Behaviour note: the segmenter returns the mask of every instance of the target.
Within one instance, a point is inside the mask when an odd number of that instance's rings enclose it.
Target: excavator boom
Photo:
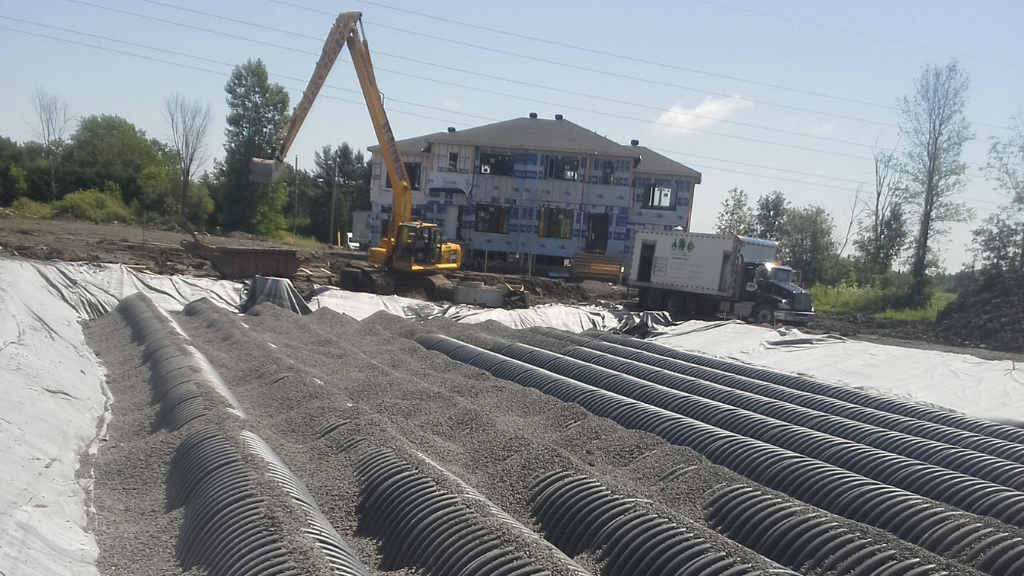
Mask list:
[[[346,44],[347,38],[355,29],[361,17],[360,12],[348,12],[339,15],[327,38],[313,74],[299,102],[295,107],[289,121],[279,135],[270,159],[256,158],[252,160],[250,171],[250,180],[265,183],[272,183],[280,179],[284,160],[337,58]]]
[[[284,159],[337,58],[345,44],[349,48],[362,91],[381,150],[381,155],[392,185],[393,203],[389,229],[381,231],[380,247],[371,248],[368,259],[371,263],[391,266],[402,271],[417,272],[457,269],[461,264],[461,249],[460,245],[444,242],[436,225],[427,223],[410,222],[412,214],[411,184],[382,102],[371,60],[368,45],[362,33],[361,12],[346,12],[338,16],[325,44],[320,58],[302,98],[296,106],[289,121],[279,137],[271,159],[252,159],[249,179],[270,184],[278,179],[282,171]]]

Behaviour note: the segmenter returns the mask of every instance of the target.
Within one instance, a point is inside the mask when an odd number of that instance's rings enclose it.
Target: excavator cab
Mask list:
[[[458,269],[461,264],[461,245],[443,241],[441,229],[433,224],[417,222],[409,222],[398,225],[394,238],[394,245],[390,247],[392,252],[392,257],[388,263],[386,246],[371,249],[369,259],[371,263],[389,264],[394,269],[402,271],[415,272],[435,270]]]

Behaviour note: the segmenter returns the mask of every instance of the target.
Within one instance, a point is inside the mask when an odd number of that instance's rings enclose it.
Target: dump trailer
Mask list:
[[[732,235],[705,234],[676,231],[658,232],[636,231],[627,267],[627,285],[638,289],[640,306],[649,310],[666,310],[675,314],[720,312],[727,316],[762,323],[782,322],[805,325],[814,315],[810,293],[794,283],[792,269],[777,262],[777,242]]]

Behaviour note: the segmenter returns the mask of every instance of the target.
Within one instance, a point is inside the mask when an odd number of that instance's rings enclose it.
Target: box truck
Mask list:
[[[811,294],[793,282],[793,269],[776,262],[777,242],[746,237],[673,231],[663,232],[637,231],[634,236],[627,268],[627,285],[638,289],[640,306],[648,310],[666,310],[672,313],[705,313],[716,311],[730,317],[745,319],[758,323],[773,323],[777,321],[805,325],[814,315]]]

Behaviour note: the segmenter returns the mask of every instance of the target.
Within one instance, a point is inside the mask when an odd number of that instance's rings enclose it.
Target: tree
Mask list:
[[[353,151],[347,142],[338,147],[325,146],[315,154],[315,168],[313,173],[314,191],[310,200],[310,223],[311,231],[316,238],[332,243],[339,231],[344,238],[348,230],[348,222],[351,209],[369,209],[369,183],[370,169],[361,152]],[[336,194],[333,211],[333,228],[332,223],[331,199],[332,189]]]
[[[56,175],[58,165],[65,143],[65,137],[71,123],[71,118],[68,112],[69,107],[68,103],[39,89],[36,93],[34,104],[38,122],[37,135],[43,145],[49,166],[50,201],[54,201],[58,199]]]
[[[783,225],[788,208],[788,202],[780,191],[773,191],[769,194],[763,195],[758,198],[754,215],[752,221],[751,232],[758,238],[777,241],[781,234]]]
[[[137,199],[143,194],[142,178],[145,172],[152,167],[166,167],[170,162],[165,145],[157,140],[147,138],[145,132],[121,117],[108,115],[94,115],[82,119],[71,137],[68,153],[68,163],[73,172],[73,182],[77,190],[102,189],[108,181],[118,184],[126,204]]]
[[[854,244],[868,274],[873,276],[889,272],[905,246],[908,234],[905,223],[904,203],[906,195],[903,179],[904,171],[896,155],[896,150],[883,150],[876,147],[873,152],[875,182],[874,195],[869,200]]]
[[[972,231],[973,241],[970,248],[976,259],[980,261],[983,267],[988,268],[1005,269],[1009,268],[1024,269],[1021,255],[1024,250],[1024,239],[1021,235],[1021,230],[1024,225],[1018,214],[1012,213],[1004,215],[997,212],[991,215],[983,221],[981,226]]]
[[[0,137],[0,205],[8,206],[16,199],[26,194],[27,187],[26,159],[22,147],[12,140],[5,137]]]
[[[269,82],[266,68],[261,60],[251,60],[235,67],[225,87],[229,109],[227,124],[224,162],[217,163],[217,196],[223,202],[218,208],[222,225],[228,229],[267,234],[284,229],[286,222],[281,210],[287,199],[286,183],[280,181],[274,184],[259,184],[249,180],[249,168],[252,158],[269,158],[279,133],[288,118],[289,98],[284,88],[278,84]]]
[[[1019,223],[1024,222],[1024,114],[1019,114],[1014,118],[1015,124],[1011,129],[1013,132],[1012,136],[1004,140],[993,137],[990,142],[988,161],[984,169],[986,177],[996,183],[998,189],[1008,197],[1010,203],[1008,211],[1015,213],[1013,217],[1001,218],[996,214],[994,221],[987,222],[987,226],[1001,228],[1011,224],[1015,220]],[[1024,249],[1016,252],[1016,266],[1024,271]],[[1019,245],[1024,234],[1024,225],[1015,235],[1013,243]],[[1005,234],[1000,234],[996,237],[1005,237]],[[975,230],[975,240],[979,239]]]
[[[833,238],[834,226],[832,216],[822,208],[815,206],[788,209],[779,240],[779,250],[782,260],[801,272],[804,283],[809,287],[825,278],[831,260],[836,257],[836,246]]]
[[[966,165],[961,159],[963,144],[973,136],[964,114],[969,79],[955,60],[943,67],[927,66],[917,80],[914,96],[900,98],[899,103],[901,137],[905,142],[905,160],[909,202],[915,210],[919,220],[918,230],[913,242],[913,253],[911,259],[911,298],[919,306],[926,298],[926,277],[932,240],[945,234],[948,230],[943,223],[969,221],[971,214],[964,204],[955,202],[955,195],[964,188]]]
[[[208,105],[204,107],[199,100],[188,101],[181,94],[176,93],[164,100],[164,115],[170,129],[171,146],[176,162],[178,175],[181,181],[179,206],[183,216],[187,211],[190,188],[195,169],[206,161],[206,141],[211,119],[211,113]]]
[[[728,198],[722,202],[722,209],[719,214],[715,228],[716,233],[725,235],[734,234],[746,236],[751,233],[753,214],[748,204],[747,193],[735,187],[728,191]]]

